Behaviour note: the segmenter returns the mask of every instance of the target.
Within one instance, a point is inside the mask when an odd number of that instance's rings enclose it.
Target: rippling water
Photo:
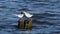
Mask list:
[[[60,0],[0,0],[0,34],[60,34]],[[22,7],[25,7],[30,10],[27,10],[27,12],[31,13],[35,16],[32,17],[33,21],[33,25],[32,23],[33,27],[31,31],[25,30],[27,31],[24,31],[20,30],[16,28],[16,27],[18,23],[19,22],[17,22],[19,18],[13,14],[18,14],[22,11],[20,9],[24,8]]]

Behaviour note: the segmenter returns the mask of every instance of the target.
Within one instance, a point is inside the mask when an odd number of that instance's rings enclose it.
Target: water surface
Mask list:
[[[0,0],[0,34],[60,34],[60,0]],[[35,16],[32,17],[33,23],[32,21],[32,26],[33,26],[32,30],[28,31],[30,30],[21,31],[23,30],[16,29],[18,28],[16,27],[18,24],[17,20],[18,22],[19,18],[13,14],[18,14],[22,11],[20,9],[24,8],[24,7],[28,9],[26,11],[33,14]]]

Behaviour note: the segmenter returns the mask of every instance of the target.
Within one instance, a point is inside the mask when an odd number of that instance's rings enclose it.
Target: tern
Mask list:
[[[23,12],[27,18],[29,18],[33,16],[33,15],[24,11]]]
[[[24,15],[25,14],[14,14],[20,18],[22,18]]]

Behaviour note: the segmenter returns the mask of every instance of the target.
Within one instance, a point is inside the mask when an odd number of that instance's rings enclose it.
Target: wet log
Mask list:
[[[18,28],[20,29],[24,29],[24,21],[21,17],[18,22]]]
[[[28,18],[25,25],[25,29],[32,29],[32,19],[30,18]]]

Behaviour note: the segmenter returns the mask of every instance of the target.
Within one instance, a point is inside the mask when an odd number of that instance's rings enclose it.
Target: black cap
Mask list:
[[[22,11],[21,14],[24,14]]]

